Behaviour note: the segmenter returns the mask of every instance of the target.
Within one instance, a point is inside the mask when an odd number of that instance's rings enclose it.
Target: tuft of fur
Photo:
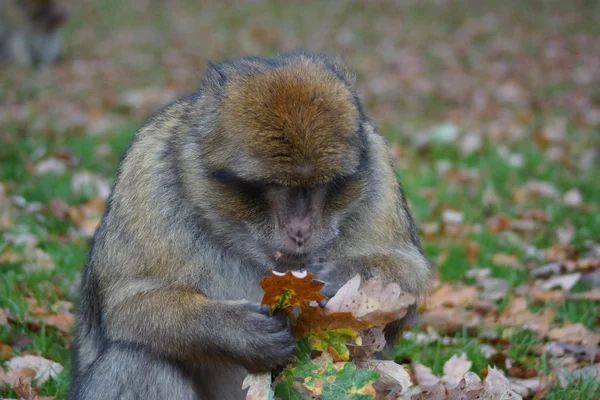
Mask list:
[[[223,161],[235,158],[240,152],[261,161],[249,169],[244,159],[240,157],[240,162],[234,162],[233,169],[246,179],[263,179],[283,184],[306,185],[326,182],[343,173],[353,173],[358,166],[360,157],[359,114],[350,88],[336,76],[334,72],[305,57],[300,57],[282,65],[271,68],[261,74],[252,76],[238,75],[228,80],[223,89],[222,105],[217,116],[216,134],[208,141],[205,149],[206,161],[218,168]]]
[[[341,63],[325,57],[301,53],[271,58],[240,58],[209,66],[199,90],[161,109],[139,130],[122,161],[107,210],[96,233],[83,275],[73,355],[73,399],[159,398],[244,399],[240,383],[247,370],[264,371],[286,362],[293,352],[293,339],[283,319],[267,314],[257,305],[262,293],[257,282],[271,269],[311,268],[326,284],[326,291],[333,293],[357,272],[365,278],[378,274],[417,295],[425,294],[432,271],[422,253],[415,225],[393,170],[388,147],[367,120],[353,86],[353,77]],[[276,259],[272,256],[280,249],[282,224],[312,229],[310,250],[287,253]],[[400,325],[389,325],[388,336],[392,340]]]

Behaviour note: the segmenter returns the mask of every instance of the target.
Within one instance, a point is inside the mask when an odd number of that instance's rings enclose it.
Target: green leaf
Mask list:
[[[367,369],[357,369],[356,365],[348,361],[339,373],[335,375],[335,379],[331,380],[327,379],[323,385],[322,400],[332,400],[344,398],[344,399],[363,400],[373,399],[375,396],[375,392],[371,384],[381,376],[378,373]]]

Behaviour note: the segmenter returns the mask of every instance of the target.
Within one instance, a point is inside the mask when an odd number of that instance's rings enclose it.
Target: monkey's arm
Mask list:
[[[423,296],[427,290],[431,273],[430,266],[422,254],[415,248],[409,247],[401,251],[399,250],[392,254],[379,253],[339,259],[334,261],[311,265],[306,268],[311,272],[316,273],[318,277],[326,282],[322,292],[329,297],[333,297],[339,288],[355,275],[359,274],[365,280],[377,275],[382,275],[386,281],[398,283],[403,289],[416,296]]]
[[[234,362],[242,365],[251,370],[264,371],[286,362],[294,347],[294,342],[284,319],[271,317],[255,303],[240,301],[220,301],[208,299],[191,288],[163,289],[155,291],[141,292],[124,299],[108,309],[105,315],[109,339],[144,347],[159,356],[176,361],[187,361]]]

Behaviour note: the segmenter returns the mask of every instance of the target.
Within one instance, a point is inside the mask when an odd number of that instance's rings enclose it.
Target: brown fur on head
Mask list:
[[[289,59],[285,63],[229,77],[224,85],[221,106],[216,119],[216,128],[205,146],[206,161],[213,170],[227,168],[229,172],[249,181],[259,180],[286,185],[310,186],[325,183],[341,175],[354,173],[359,163],[361,149],[360,126],[360,113],[351,88],[333,69],[318,59],[301,56]]]

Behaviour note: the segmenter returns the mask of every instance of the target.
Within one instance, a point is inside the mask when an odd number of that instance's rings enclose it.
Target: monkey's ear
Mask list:
[[[216,64],[212,62],[208,62],[205,68],[204,75],[201,80],[201,87],[210,92],[214,94],[220,93],[225,85],[227,78],[225,74],[220,65]]]
[[[347,85],[351,87],[355,87],[356,81],[356,76],[350,68],[348,67],[344,57],[340,55],[335,55],[337,56],[332,57],[330,61],[330,67]]]

